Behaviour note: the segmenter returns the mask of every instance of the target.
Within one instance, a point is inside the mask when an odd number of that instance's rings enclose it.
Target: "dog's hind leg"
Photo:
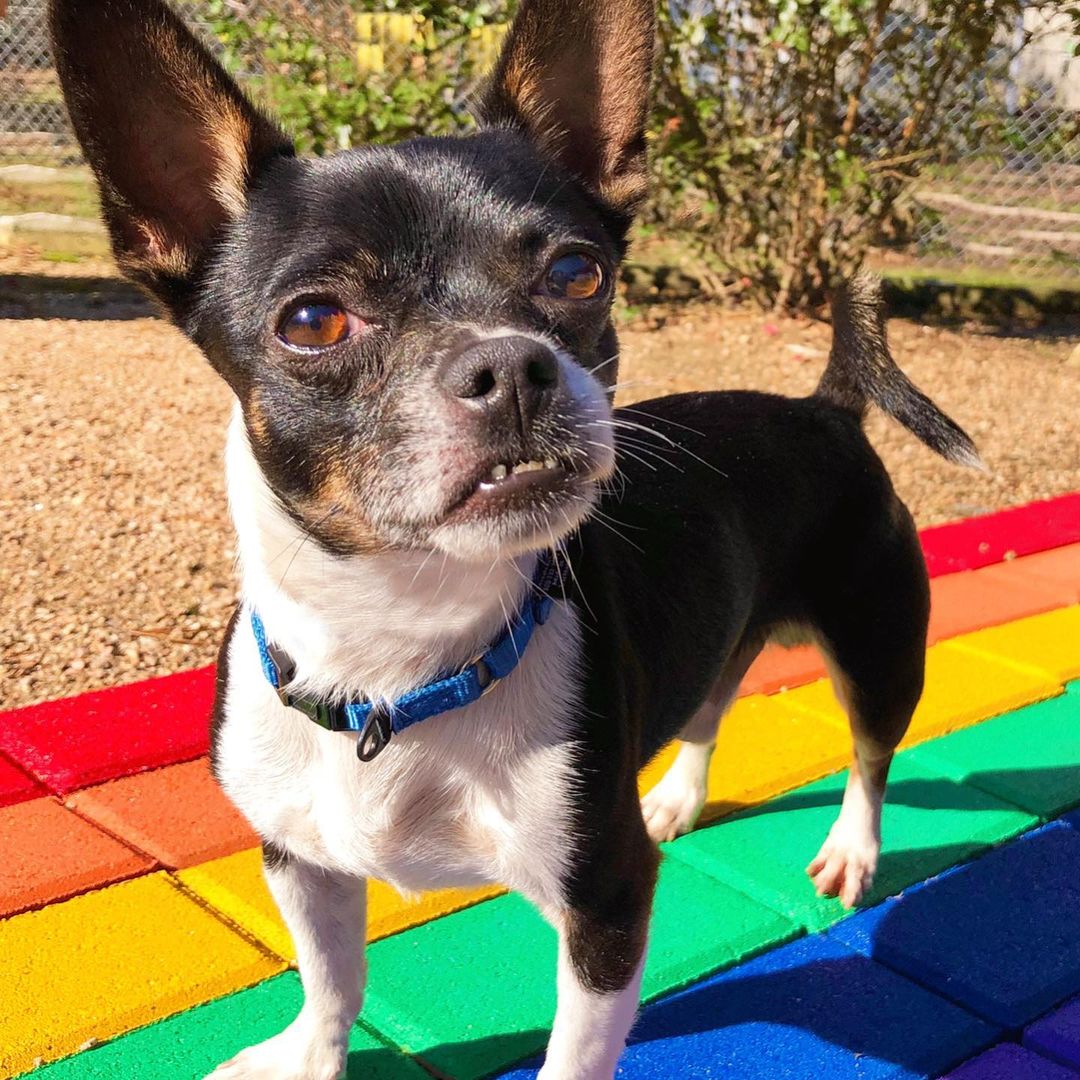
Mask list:
[[[680,744],[674,760],[662,778],[641,800],[642,812],[649,834],[655,842],[669,841],[691,830],[699,817],[706,801],[709,766],[715,749],[718,726],[736,696],[740,682],[761,647],[743,648],[733,657],[710,691],[705,701],[684,726],[678,736]]]
[[[345,1074],[349,1032],[361,1008],[364,968],[363,956],[366,915],[366,881],[302,862],[271,846],[264,846],[264,868],[267,882],[293,938],[305,999],[299,1015],[282,1033],[249,1048],[217,1068],[206,1080],[335,1080]]]
[[[873,884],[881,846],[881,814],[887,778],[894,752],[907,730],[923,686],[929,592],[921,554],[913,530],[901,530],[880,553],[871,573],[848,581],[843,596],[836,596],[817,625],[834,688],[848,715],[855,749],[840,812],[822,847],[806,869],[820,896],[837,896],[848,909],[859,903]]]

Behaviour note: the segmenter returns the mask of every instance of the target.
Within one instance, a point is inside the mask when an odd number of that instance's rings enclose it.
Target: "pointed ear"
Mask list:
[[[523,0],[482,103],[479,116],[488,124],[511,123],[521,127],[545,152],[551,154],[617,210],[630,216],[641,200],[646,188],[645,134],[655,42],[655,0]]]
[[[104,214],[120,268],[167,302],[175,303],[201,254],[226,222],[244,212],[250,180],[271,157],[293,153],[288,139],[250,104],[233,81],[165,3],[155,0],[51,0],[49,11],[54,58],[76,136],[98,180]]]

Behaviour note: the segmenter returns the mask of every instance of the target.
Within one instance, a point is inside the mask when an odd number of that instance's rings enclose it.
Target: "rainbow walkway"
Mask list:
[[[813,652],[763,654],[722,730],[711,778],[707,825],[666,846],[644,987],[646,1002],[618,1075],[651,1080],[848,1080],[950,1076],[959,1080],[1076,1080],[1080,1075],[1080,811],[1080,617],[1080,494],[924,532],[934,598],[927,690],[890,782],[880,876],[868,906],[852,915],[814,893],[803,873],[839,807],[849,746],[847,729]],[[29,1074],[37,1080],[195,1079],[246,1045],[275,1033],[293,1017],[301,997],[291,944],[262,883],[256,838],[213,786],[205,757],[213,672],[205,669],[0,714],[0,1078]],[[354,1029],[348,1076],[357,1080],[532,1078],[554,1010],[555,936],[523,899],[495,891],[434,893],[414,903],[375,883],[369,894],[369,989],[362,1019]],[[665,754],[642,775],[643,787],[656,781]]]

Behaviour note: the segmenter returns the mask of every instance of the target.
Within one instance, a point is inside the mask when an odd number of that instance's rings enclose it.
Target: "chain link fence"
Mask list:
[[[1033,6],[1021,22],[997,44],[986,70],[969,86],[956,87],[929,107],[979,111],[978,137],[941,146],[899,206],[888,258],[931,266],[1001,268],[1027,275],[1080,280],[1080,65],[1067,16]],[[496,23],[446,37],[426,18],[407,9],[383,13],[357,12],[347,0],[186,0],[177,6],[215,44],[225,61],[267,105],[282,111],[282,87],[308,86],[314,69],[308,63],[312,40],[327,43],[318,64],[349,66],[335,112],[323,87],[309,85],[310,95],[286,95],[286,124],[303,131],[302,148],[320,153],[373,137],[393,137],[416,128],[445,131],[467,126],[467,97],[495,58],[505,27]],[[79,162],[48,51],[43,0],[8,0],[0,25],[0,166],[17,162],[61,167]],[[888,123],[890,91],[903,76],[902,64],[881,62],[875,66],[860,124]],[[923,32],[916,12],[899,9],[883,32],[913,37]]]
[[[1029,8],[1010,38],[998,41],[985,70],[968,87],[956,87],[942,104],[951,120],[950,129],[966,130],[965,117],[974,109],[977,119],[974,135],[941,147],[936,157],[923,162],[920,177],[900,206],[909,213],[915,256],[935,266],[975,266],[1006,269],[1019,273],[1080,280],[1080,58],[1073,57],[1078,42],[1066,10],[1044,6]],[[895,78],[896,72],[886,72],[884,80]]]

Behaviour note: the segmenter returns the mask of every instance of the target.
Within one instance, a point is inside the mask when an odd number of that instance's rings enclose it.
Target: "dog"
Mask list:
[[[922,692],[929,588],[914,525],[860,427],[867,404],[876,403],[950,460],[977,463],[971,440],[908,381],[889,356],[877,286],[863,277],[839,292],[833,349],[819,388],[804,400],[750,392],[684,394],[613,410],[618,350],[611,314],[614,283],[646,182],[646,122],[655,33],[652,0],[523,0],[481,104],[479,130],[458,138],[423,138],[303,161],[161,0],[51,0],[54,55],[75,131],[97,180],[117,262],[206,355],[237,399],[227,442],[228,497],[239,540],[242,598],[220,651],[212,727],[213,771],[263,839],[266,878],[295,943],[306,1003],[286,1031],[219,1066],[214,1080],[330,1080],[344,1070],[348,1033],[363,1004],[366,878],[375,876],[405,891],[496,882],[523,892],[559,931],[558,1002],[543,1080],[610,1080],[636,1011],[659,855],[656,843],[691,829],[701,808],[718,723],[753,658],[770,638],[810,637],[822,647],[851,722],[855,752],[842,808],[809,873],[819,891],[857,905],[874,877],[888,765]],[[675,736],[682,748],[659,785],[639,801],[638,770]]]

